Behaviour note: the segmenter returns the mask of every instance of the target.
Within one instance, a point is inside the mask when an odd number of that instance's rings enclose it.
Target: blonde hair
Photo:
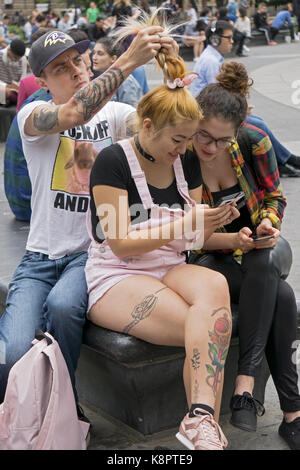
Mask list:
[[[173,89],[169,88],[167,84],[162,84],[149,91],[139,102],[136,110],[137,116],[137,129],[141,129],[144,119],[150,118],[154,126],[157,130],[161,129],[167,125],[174,125],[179,122],[186,121],[191,121],[203,119],[201,111],[195,99],[186,86],[181,88],[177,87]],[[124,21],[124,25],[113,35],[117,38],[117,42],[123,40],[129,35],[136,33],[150,26],[160,25],[164,30],[164,34],[170,35],[175,26],[167,23],[163,18],[157,17],[163,9],[161,8],[156,10],[154,14],[149,14],[142,12],[141,17],[137,20],[130,17]],[[182,79],[186,77],[189,73],[184,61],[181,57],[173,57],[163,52],[159,52],[156,57],[157,64],[162,69],[165,79],[172,82],[177,78]]]

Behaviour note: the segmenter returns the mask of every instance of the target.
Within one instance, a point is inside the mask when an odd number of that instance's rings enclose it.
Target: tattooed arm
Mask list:
[[[25,133],[30,136],[57,133],[88,122],[110,99],[116,90],[131,73],[135,68],[146,63],[153,58],[161,47],[161,39],[158,33],[162,32],[162,28],[158,26],[152,26],[139,32],[129,48],[117,60],[112,67],[111,67],[99,77],[90,82],[89,84],[77,92],[67,103],[55,106],[48,104],[42,105],[35,108],[26,121],[25,128]]]

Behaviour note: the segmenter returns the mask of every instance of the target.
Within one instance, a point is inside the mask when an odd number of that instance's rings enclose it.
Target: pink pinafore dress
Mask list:
[[[114,254],[105,239],[101,244],[92,240],[88,252],[88,258],[85,269],[89,298],[88,310],[114,285],[129,276],[142,274],[154,277],[161,281],[167,272],[174,267],[185,263],[184,251],[194,248],[201,248],[203,244],[204,227],[199,230],[185,234],[179,238],[150,252],[124,258],[119,258]],[[150,217],[147,221],[130,226],[130,230],[141,230],[169,223],[173,220],[183,217],[186,212],[180,208],[170,208],[154,204],[150,193],[144,173],[141,168],[133,148],[129,140],[124,140],[117,143],[123,148],[129,165],[132,177],[135,183],[141,200],[145,210],[151,210]],[[173,164],[178,191],[184,200],[186,209],[190,210],[195,203],[188,194],[188,187],[184,175],[180,157],[178,157]],[[90,234],[90,216],[88,216],[88,226]]]

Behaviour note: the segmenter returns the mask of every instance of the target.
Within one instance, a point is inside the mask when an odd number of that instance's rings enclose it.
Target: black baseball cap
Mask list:
[[[61,31],[52,31],[43,35],[32,44],[28,58],[32,72],[36,77],[40,76],[43,69],[58,56],[68,50],[74,48],[81,54],[87,50],[90,44],[90,40],[84,40],[77,43],[67,34]]]

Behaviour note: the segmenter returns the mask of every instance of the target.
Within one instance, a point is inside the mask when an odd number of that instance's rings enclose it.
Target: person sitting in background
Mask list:
[[[100,13],[100,11],[96,5],[96,3],[95,2],[91,2],[89,7],[86,12],[86,13],[88,17],[90,25],[91,24],[95,22],[97,18]]]
[[[170,38],[160,37],[158,33],[163,29],[159,27],[152,27],[137,36],[128,50],[116,61],[115,66],[101,76],[101,80],[89,81],[87,68],[81,54],[89,47],[89,40],[76,43],[62,31],[47,32],[32,45],[29,58],[31,68],[42,88],[51,92],[52,102],[35,101],[22,107],[18,114],[18,121],[24,152],[28,165],[32,184],[31,215],[30,231],[26,248],[30,253],[25,254],[22,262],[17,269],[9,290],[7,307],[0,319],[0,338],[6,349],[6,362],[0,366],[0,402],[3,401],[10,369],[30,347],[36,327],[48,331],[56,338],[67,363],[75,395],[75,371],[82,341],[82,328],[85,321],[87,295],[84,269],[89,239],[85,223],[87,209],[89,205],[89,195],[79,197],[67,195],[85,203],[74,210],[65,204],[67,176],[71,171],[65,167],[76,140],[86,143],[86,133],[83,128],[87,123],[95,148],[99,150],[117,139],[127,116],[135,111],[128,105],[108,102],[111,94],[134,68],[151,60]],[[79,409],[79,419],[85,419]],[[77,136],[76,127],[82,131]],[[16,320],[19,328],[14,327]],[[122,107],[124,112],[116,109]]]
[[[44,14],[38,14],[35,19],[35,23],[32,28],[32,36],[39,28],[43,28],[47,27],[47,25],[49,21]]]
[[[131,0],[115,0],[113,4],[112,15],[116,17],[116,28],[117,28],[121,26],[125,18],[130,17],[131,17],[133,13],[132,11]]]
[[[122,55],[122,49],[118,44],[114,45],[115,41],[111,36],[97,41],[94,47],[92,59],[93,65],[93,70],[103,73]],[[143,91],[135,78],[131,74],[120,86],[116,92],[112,97],[111,100],[129,104],[136,107],[138,102],[143,96]]]
[[[27,68],[27,60],[25,56],[25,43],[19,39],[14,39],[8,47],[0,51],[0,103],[5,105],[8,104],[15,104],[17,101],[17,96],[19,87],[19,83],[22,78],[26,76]]]
[[[291,13],[293,10],[293,6],[290,2],[288,5],[283,7],[282,10],[277,13],[271,25],[270,32],[270,37],[271,41],[275,40],[276,36],[281,28],[286,27],[289,29],[291,37],[291,41],[295,41],[295,35],[294,28],[293,24],[291,20]]]
[[[236,49],[235,51],[236,55],[241,57],[245,56],[244,51],[243,53],[245,39],[246,39],[245,35],[238,30],[233,23],[233,21],[229,18],[228,13],[227,7],[221,7],[218,11],[218,21],[224,21],[232,24],[233,26],[232,32],[234,45],[236,45]]]
[[[270,40],[270,26],[271,22],[268,17],[267,8],[267,7],[266,3],[260,3],[258,6],[257,12],[253,15],[254,25],[255,23],[255,29],[264,33],[267,43],[272,46],[278,44],[275,42]]]
[[[9,16],[8,15],[4,15],[2,20],[2,24],[0,27],[0,37],[3,38],[4,38],[5,44],[4,48],[5,47],[10,44],[10,43],[13,39],[19,37],[15,35],[17,34],[11,33],[9,33],[8,25],[11,23],[11,20]]]
[[[135,69],[131,74],[136,80],[140,86],[144,94],[148,93],[149,89],[147,78],[144,66],[140,66]],[[124,39],[120,45],[122,52],[125,52],[128,48],[136,35],[134,34],[130,34],[132,35],[129,35]]]
[[[193,81],[190,86],[192,94],[196,97],[208,84],[216,82],[216,77],[219,73],[220,67],[224,60],[224,54],[230,52],[232,47],[232,29],[233,27],[231,23],[218,21],[215,27],[209,27],[206,34],[209,45],[206,48],[196,63],[193,71],[198,75]],[[278,162],[279,172],[281,177],[300,177],[300,157],[292,153],[278,141],[262,118],[249,113],[246,119],[246,121],[264,131],[270,137]]]
[[[201,206],[201,175],[198,161],[190,160],[187,149],[202,117],[199,107],[185,85],[190,78],[183,60],[168,53],[159,53],[158,62],[165,75],[166,83],[153,89],[140,100],[137,109],[137,128],[134,138],[124,140],[101,151],[98,156],[92,169],[90,182],[91,208],[88,222],[92,239],[85,271],[89,293],[88,318],[95,324],[105,328],[131,335],[153,344],[185,347],[186,353],[183,374],[188,412],[183,418],[176,436],[190,450],[222,450],[227,445],[227,441],[218,423],[218,397],[222,387],[222,378],[231,329],[230,301],[224,277],[212,271],[186,264],[183,252],[189,247],[188,238],[200,246],[222,222],[231,222],[239,213],[230,206],[213,209],[211,213]],[[112,216],[104,223],[102,207],[112,207]],[[219,360],[218,365],[209,353],[210,346],[215,346]],[[133,34],[138,30],[138,25],[131,23]],[[198,210],[206,221],[202,221],[201,215],[196,223]],[[137,220],[136,209],[141,213]],[[212,374],[207,374],[207,370],[213,370]]]

